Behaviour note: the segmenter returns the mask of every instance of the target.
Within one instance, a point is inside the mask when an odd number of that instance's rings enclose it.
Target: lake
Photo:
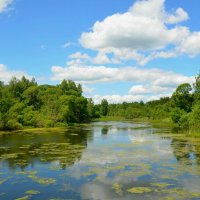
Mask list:
[[[0,199],[7,200],[17,199],[20,200],[32,199],[51,200],[59,199],[78,200],[124,200],[151,199],[155,200],[160,199],[164,200],[181,199],[200,199],[200,139],[187,137],[183,135],[171,134],[170,130],[166,127],[156,128],[147,123],[113,122],[96,122],[86,126],[79,126],[65,130],[64,128],[60,129],[47,129],[46,131],[38,130],[37,133],[29,133],[6,134],[0,136]]]

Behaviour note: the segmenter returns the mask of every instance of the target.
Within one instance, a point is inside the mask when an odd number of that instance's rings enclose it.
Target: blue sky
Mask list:
[[[21,77],[23,75],[30,77],[34,76],[39,83],[57,84],[63,79],[71,79],[83,85],[84,93],[87,97],[93,97],[95,102],[99,102],[102,98],[106,98],[111,102],[135,101],[156,99],[162,96],[166,96],[171,95],[175,88],[180,84],[186,82],[193,83],[195,75],[200,71],[200,20],[199,3],[197,0],[190,1],[176,0],[99,0],[75,0],[71,1],[65,0],[34,0],[30,1],[20,0],[0,0],[0,79],[6,82],[13,76]]]

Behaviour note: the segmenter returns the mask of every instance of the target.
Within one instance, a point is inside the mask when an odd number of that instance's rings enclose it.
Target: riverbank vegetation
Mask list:
[[[113,120],[115,121],[124,119],[129,120],[141,120],[165,122],[169,124],[172,123],[175,131],[182,130],[193,132],[200,132],[200,75],[198,75],[193,86],[188,83],[184,83],[179,85],[171,97],[165,97],[144,103],[143,101],[139,102],[116,104],[109,104],[107,100],[103,99],[99,105],[94,105],[93,100],[85,98],[82,94],[82,86],[70,80],[64,80],[59,84],[55,86],[49,85],[38,85],[34,79],[30,80],[24,77],[20,79],[14,78],[11,79],[7,85],[0,81],[0,130],[16,130],[26,128],[61,127],[68,126],[69,124],[89,122],[93,120],[104,121]]]
[[[139,102],[127,103],[125,102],[121,104],[109,104],[108,106],[107,119],[115,118],[134,119],[139,119],[151,121],[161,121],[169,123],[172,122],[174,130],[179,131],[177,130],[186,131],[200,133],[200,75],[198,75],[195,82],[193,86],[188,83],[184,83],[178,86],[174,93],[173,93],[171,97],[166,97],[144,103],[143,101]],[[107,120],[104,116],[101,120]]]
[[[0,81],[0,130],[14,130],[31,127],[39,128],[44,127],[58,127],[65,126],[72,123],[78,123],[89,122],[93,118],[99,117],[99,113],[95,113],[94,105],[92,99],[88,99],[82,96],[82,89],[81,85],[69,80],[68,81],[64,80],[59,84],[55,86],[49,85],[38,85],[34,79],[30,80],[24,77],[23,76],[20,80],[16,78],[11,79],[7,85]]]

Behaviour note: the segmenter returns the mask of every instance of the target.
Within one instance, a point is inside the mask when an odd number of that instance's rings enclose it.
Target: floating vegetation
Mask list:
[[[123,194],[122,189],[122,185],[118,183],[114,183],[112,187],[115,191],[117,194],[121,196]]]
[[[94,191],[100,188],[104,194],[103,199],[130,199],[132,195],[139,199],[158,199],[162,200],[189,199],[200,199],[200,194],[198,191],[198,184],[200,180],[200,143],[190,139],[184,138],[180,135],[175,136],[165,134],[159,135],[150,133],[161,132],[163,131],[145,128],[129,127],[125,128],[117,123],[118,129],[114,125],[107,127],[110,131],[102,133],[108,135],[101,135],[101,129],[106,125],[93,126],[92,130],[98,132],[94,141],[92,134],[88,136],[80,133],[81,128],[71,128],[67,131],[63,129],[61,132],[49,129],[45,135],[42,130],[38,130],[38,134],[25,134],[7,135],[5,142],[0,148],[0,157],[2,164],[0,167],[0,184],[4,184],[12,189],[19,185],[20,190],[16,197],[21,197],[16,200],[27,200],[39,197],[41,191],[43,199],[56,200],[66,199],[63,195],[70,196],[71,199],[80,199],[80,192],[87,191],[96,195]],[[14,199],[9,193],[0,193],[0,199]],[[15,174],[11,181],[6,182],[11,174]],[[89,193],[84,199],[92,199]],[[29,190],[25,192],[23,188],[27,189],[27,185]],[[51,192],[45,192],[50,188]],[[188,182],[186,186],[186,179]]]
[[[0,185],[4,183],[11,178],[13,177],[11,176],[3,179],[0,179]]]
[[[152,192],[152,189],[148,187],[134,187],[127,190],[130,194],[131,193],[140,194]]]
[[[18,175],[33,175],[37,174],[37,171],[19,171],[15,173]]]
[[[30,195],[35,195],[40,194],[40,191],[34,190],[29,190],[25,192],[25,194]]]
[[[166,183],[160,182],[156,182],[158,183],[153,183],[150,185],[160,188],[165,188],[169,186],[173,186],[173,184]]]
[[[165,197],[163,198],[163,197],[159,199],[161,200],[176,200],[176,198],[174,197]]]
[[[0,179],[0,185],[7,181],[9,179],[5,178],[7,179]]]
[[[30,175],[27,177],[31,179],[35,182],[43,185],[47,185],[54,184],[56,181],[56,179],[50,178],[42,178],[35,175]]]
[[[26,195],[26,196],[15,199],[16,200],[27,200],[31,197],[28,195]]]

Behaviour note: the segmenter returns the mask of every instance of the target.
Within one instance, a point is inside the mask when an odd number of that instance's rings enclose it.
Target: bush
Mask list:
[[[190,112],[190,117],[189,124],[192,129],[196,128],[200,128],[200,103],[199,103],[195,105],[194,105],[191,114]]]
[[[55,122],[52,120],[46,120],[45,123],[45,128],[55,127],[53,126],[55,126]]]
[[[7,129],[10,130],[19,130],[23,129],[23,128],[22,124],[21,124],[15,120],[12,119],[8,121],[7,124]]]
[[[180,120],[182,116],[186,114],[187,113],[183,110],[181,110],[181,109],[176,107],[176,108],[173,109],[171,113],[171,118],[173,122],[174,123],[179,125],[180,127]]]
[[[185,114],[183,115],[182,115],[179,121],[179,125],[181,129],[189,129],[189,114]]]

